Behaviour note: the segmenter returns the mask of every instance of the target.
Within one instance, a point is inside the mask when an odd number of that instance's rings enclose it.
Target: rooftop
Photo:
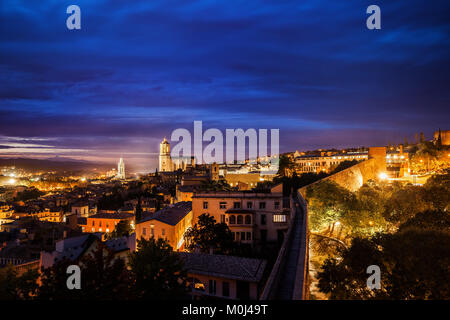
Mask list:
[[[119,212],[115,213],[98,213],[92,216],[88,217],[90,219],[94,218],[95,219],[124,219],[133,218],[134,216],[134,214],[122,212]]]
[[[145,216],[139,223],[141,223],[152,220],[157,220],[170,225],[175,225],[189,213],[192,209],[192,202],[188,201],[182,201],[184,202],[179,202],[171,206],[166,207],[160,210],[153,214]]]
[[[192,273],[218,277],[245,281],[258,282],[261,280],[266,264],[265,260],[232,256],[205,254],[181,252],[177,254],[184,260],[185,268]]]

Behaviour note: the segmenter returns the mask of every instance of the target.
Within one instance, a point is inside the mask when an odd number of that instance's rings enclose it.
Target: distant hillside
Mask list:
[[[46,159],[17,158],[11,159],[4,158],[0,158],[0,166],[12,166],[29,171],[47,170],[50,171],[76,171],[91,170],[97,168],[98,170],[109,169],[111,168],[111,164],[99,163],[95,163],[87,161],[68,158],[58,157]]]

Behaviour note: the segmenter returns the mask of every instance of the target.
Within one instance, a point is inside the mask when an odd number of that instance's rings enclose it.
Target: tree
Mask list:
[[[309,203],[310,221],[311,230],[315,232],[323,232],[325,228],[328,228],[326,233],[332,234],[334,230],[335,225],[348,209],[349,203],[352,199],[353,196],[351,192],[340,186],[333,181],[327,180],[323,180],[308,187],[306,191],[306,195]]]
[[[397,188],[393,191],[392,195],[388,198],[384,206],[383,216],[388,221],[394,224],[399,224],[404,222],[410,218],[414,217],[418,213],[430,209],[430,204],[425,201],[424,196],[424,190],[419,186],[408,185],[403,187]]]
[[[187,290],[186,280],[187,274],[183,266],[183,262],[177,254],[173,250],[166,240],[160,238],[157,240],[151,238],[148,240],[142,239],[137,241],[137,251],[130,254],[129,263],[130,271],[133,281],[133,286],[134,296],[139,299],[175,299],[185,297]]]
[[[114,230],[110,233],[106,234],[105,238],[110,239],[118,238],[126,236],[127,237],[133,232],[130,221],[128,220],[121,220],[116,226]]]
[[[347,160],[340,162],[330,173],[330,174],[334,174],[338,172],[342,171],[355,165],[358,164],[359,161],[355,160]]]
[[[281,155],[279,159],[279,165],[278,174],[282,176],[291,176],[292,172],[294,168],[294,164],[291,158],[287,155]]]
[[[338,260],[333,258],[326,260],[322,267],[322,271],[318,273],[319,283],[319,289],[323,292],[329,294],[332,299],[444,299],[450,299],[450,275],[447,270],[450,263],[449,233],[433,230],[426,230],[415,228],[409,228],[394,234],[380,234],[368,239],[355,238],[350,248],[342,250],[342,259]],[[369,265],[379,265],[381,272],[381,290],[369,290],[366,284],[368,276],[366,270]]]
[[[127,270],[124,260],[115,256],[113,252],[100,243],[96,249],[91,253],[85,255],[81,260],[77,262],[66,259],[59,261],[52,266],[44,270],[41,277],[41,286],[39,290],[38,298],[49,300],[57,300],[61,299],[66,300],[79,299],[98,300],[126,299],[131,297],[129,286],[131,284],[129,272]],[[67,271],[68,265],[79,264],[81,272],[81,290],[69,290],[66,283],[68,276]]]
[[[450,170],[447,170],[445,174],[439,175],[434,175],[427,180],[423,187],[425,191],[424,199],[430,203],[434,209],[439,210],[447,210],[450,206]]]
[[[36,293],[38,287],[37,280],[39,276],[38,271],[34,270],[29,270],[21,275],[19,275],[12,265],[8,265],[0,270],[0,300],[18,300],[23,299],[25,300],[32,299]]]
[[[136,207],[135,210],[135,220],[137,224],[142,218],[142,213],[141,198],[139,197],[137,201]]]
[[[400,231],[413,228],[425,230],[434,230],[446,232],[450,233],[450,213],[446,211],[427,210],[427,211],[419,213],[399,226]]]
[[[215,253],[222,254],[228,254],[233,250],[234,244],[231,231],[225,223],[216,223],[216,219],[208,214],[203,214],[199,216],[198,221],[193,227],[188,228],[184,235],[184,239],[186,244],[186,249],[193,251],[197,248],[204,253],[209,253],[212,249]]]

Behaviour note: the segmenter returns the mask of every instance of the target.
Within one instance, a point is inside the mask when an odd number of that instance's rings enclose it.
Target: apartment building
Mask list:
[[[234,240],[238,242],[254,245],[269,242],[282,241],[290,220],[290,200],[283,198],[282,183],[273,187],[267,192],[239,191],[225,192],[227,191],[211,192],[204,192],[196,193],[192,198],[193,224],[197,222],[199,216],[205,213],[214,217],[217,222],[226,223],[232,232]]]
[[[156,239],[161,238],[167,240],[174,250],[183,250],[184,239],[183,236],[185,232],[192,224],[192,202],[178,202],[154,213],[145,215],[136,225],[136,239],[138,240],[143,238],[148,240],[153,237]]]

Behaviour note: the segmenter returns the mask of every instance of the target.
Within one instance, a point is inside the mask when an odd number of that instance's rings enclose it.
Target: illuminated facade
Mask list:
[[[122,158],[120,158],[118,165],[118,167],[117,178],[123,180],[126,178],[125,171],[125,166],[124,162]]]

